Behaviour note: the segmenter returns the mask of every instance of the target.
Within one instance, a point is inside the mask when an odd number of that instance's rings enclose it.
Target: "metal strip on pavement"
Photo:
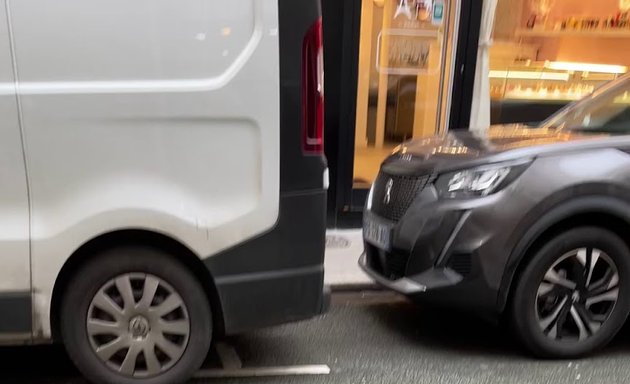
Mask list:
[[[215,347],[217,354],[221,362],[223,369],[229,369],[233,370],[242,368],[242,364],[241,360],[233,346],[227,344],[222,342],[218,342]]]
[[[255,367],[235,369],[203,369],[197,372],[193,377],[199,379],[214,378],[231,378],[284,376],[315,375],[326,375],[330,374],[331,370],[329,366],[324,364],[318,364],[314,365],[303,365],[289,366],[267,367]]]

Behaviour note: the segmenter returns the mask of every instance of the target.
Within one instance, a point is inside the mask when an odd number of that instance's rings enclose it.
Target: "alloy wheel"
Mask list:
[[[190,321],[187,308],[181,297],[171,285],[154,275],[138,273],[127,273],[110,280],[101,287],[93,298],[89,306],[86,327],[87,333],[93,352],[110,369],[124,376],[132,378],[157,376],[175,365],[185,352],[190,337]]]
[[[611,315],[619,297],[619,275],[617,267],[610,257],[604,252],[595,248],[579,248],[563,255],[548,269],[539,285],[536,298],[536,315],[541,330],[549,338],[560,341],[584,341],[599,331]]]

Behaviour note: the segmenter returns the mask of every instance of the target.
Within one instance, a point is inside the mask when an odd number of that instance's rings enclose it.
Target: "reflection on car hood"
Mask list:
[[[499,126],[493,126],[482,132],[460,131],[452,131],[443,135],[413,140],[400,145],[387,162],[403,159],[424,167],[430,167],[451,166],[457,163],[470,161],[474,159],[480,160],[486,157],[517,149],[532,148],[531,154],[535,155],[534,147],[543,147],[547,145],[582,140],[590,140],[603,137],[602,135],[582,134],[575,132],[542,128],[533,128],[522,125],[503,125]]]

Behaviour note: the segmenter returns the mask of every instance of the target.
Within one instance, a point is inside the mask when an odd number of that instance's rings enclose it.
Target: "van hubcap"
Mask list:
[[[93,298],[89,307],[86,328],[90,344],[97,357],[108,367],[119,374],[129,377],[150,377],[155,376],[169,369],[177,363],[184,353],[189,342],[190,326],[188,311],[180,295],[165,281],[153,275],[138,273],[127,273],[110,280],[101,287]]]
[[[150,325],[148,320],[144,316],[139,315],[131,319],[129,323],[129,331],[134,339],[142,340],[146,338],[149,333],[150,329]]]
[[[567,253],[560,257],[546,272],[538,288],[536,299],[536,315],[541,330],[548,337],[555,340],[572,341],[582,341],[595,334],[604,324],[608,319],[613,311],[619,295],[619,275],[616,265],[607,254],[597,248],[580,248]]]

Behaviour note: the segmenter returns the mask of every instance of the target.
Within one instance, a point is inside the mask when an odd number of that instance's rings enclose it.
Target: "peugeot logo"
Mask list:
[[[390,203],[391,199],[391,191],[394,183],[393,179],[390,178],[387,183],[386,185],[385,194],[383,201],[386,205]]]

